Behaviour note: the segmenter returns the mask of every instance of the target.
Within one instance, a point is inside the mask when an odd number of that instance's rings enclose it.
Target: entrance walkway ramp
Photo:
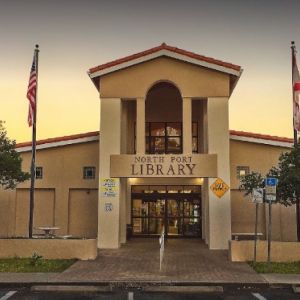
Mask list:
[[[228,252],[223,250],[209,250],[207,246],[199,239],[168,239],[165,244],[165,250],[161,272],[159,269],[159,245],[158,238],[136,238],[129,241],[119,249],[99,250],[98,257],[95,261],[79,261],[55,278],[63,282],[116,283],[129,282],[161,284],[191,284],[189,285],[225,283],[232,284],[266,284],[264,278],[255,272],[248,264],[239,262],[230,262],[228,259]]]

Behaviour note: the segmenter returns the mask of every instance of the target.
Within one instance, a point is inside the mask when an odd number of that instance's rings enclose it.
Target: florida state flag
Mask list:
[[[294,130],[298,132],[300,131],[300,113],[299,104],[300,84],[300,76],[296,61],[295,50],[294,50],[292,54],[292,58],[293,80],[293,116]]]

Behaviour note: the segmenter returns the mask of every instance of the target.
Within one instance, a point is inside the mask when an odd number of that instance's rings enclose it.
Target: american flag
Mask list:
[[[32,126],[32,125],[34,121],[34,115],[36,112],[36,99],[37,81],[37,77],[36,62],[36,58],[37,56],[35,52],[34,54],[33,61],[31,69],[28,87],[27,93],[27,97],[29,101],[28,123],[29,127]]]
[[[292,58],[293,78],[293,114],[294,126],[294,130],[299,132],[300,130],[300,111],[299,104],[300,84],[300,76],[296,60],[295,51],[294,49]]]

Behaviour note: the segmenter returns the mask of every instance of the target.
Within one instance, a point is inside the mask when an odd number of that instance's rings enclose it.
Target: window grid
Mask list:
[[[88,167],[84,167],[83,170],[83,179],[95,179],[96,168],[95,167],[87,166]]]
[[[183,145],[182,141],[183,137],[182,130],[183,130],[181,122],[146,122],[145,127],[145,132],[146,154],[182,154],[183,149]],[[192,126],[192,138],[194,142],[193,149],[193,153],[198,153],[198,123],[193,121]],[[159,124],[163,124],[161,134],[152,135],[151,130]],[[179,140],[179,148],[175,150],[170,150],[170,141]],[[175,128],[177,124],[179,134],[175,135],[174,134],[170,135],[168,133],[168,128]],[[136,123],[134,129],[134,153],[136,153]],[[155,142],[159,142],[160,140],[163,146],[161,150],[157,150],[155,146]],[[175,127],[170,126],[173,124],[175,125]]]
[[[42,179],[43,177],[43,167],[36,167],[35,174],[35,178],[38,179]]]
[[[249,166],[237,166],[236,170],[237,172],[236,177],[237,175],[237,179],[240,179],[244,177],[249,174],[250,170]]]

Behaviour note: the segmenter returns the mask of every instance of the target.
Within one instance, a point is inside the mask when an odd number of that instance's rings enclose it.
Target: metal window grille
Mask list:
[[[43,177],[43,167],[36,167],[35,176],[36,179],[42,179]]]
[[[237,166],[237,179],[240,179],[244,177],[249,174],[250,170],[249,166]]]
[[[86,179],[95,179],[96,168],[94,167],[87,166],[89,167],[84,167],[83,170],[83,178]]]

